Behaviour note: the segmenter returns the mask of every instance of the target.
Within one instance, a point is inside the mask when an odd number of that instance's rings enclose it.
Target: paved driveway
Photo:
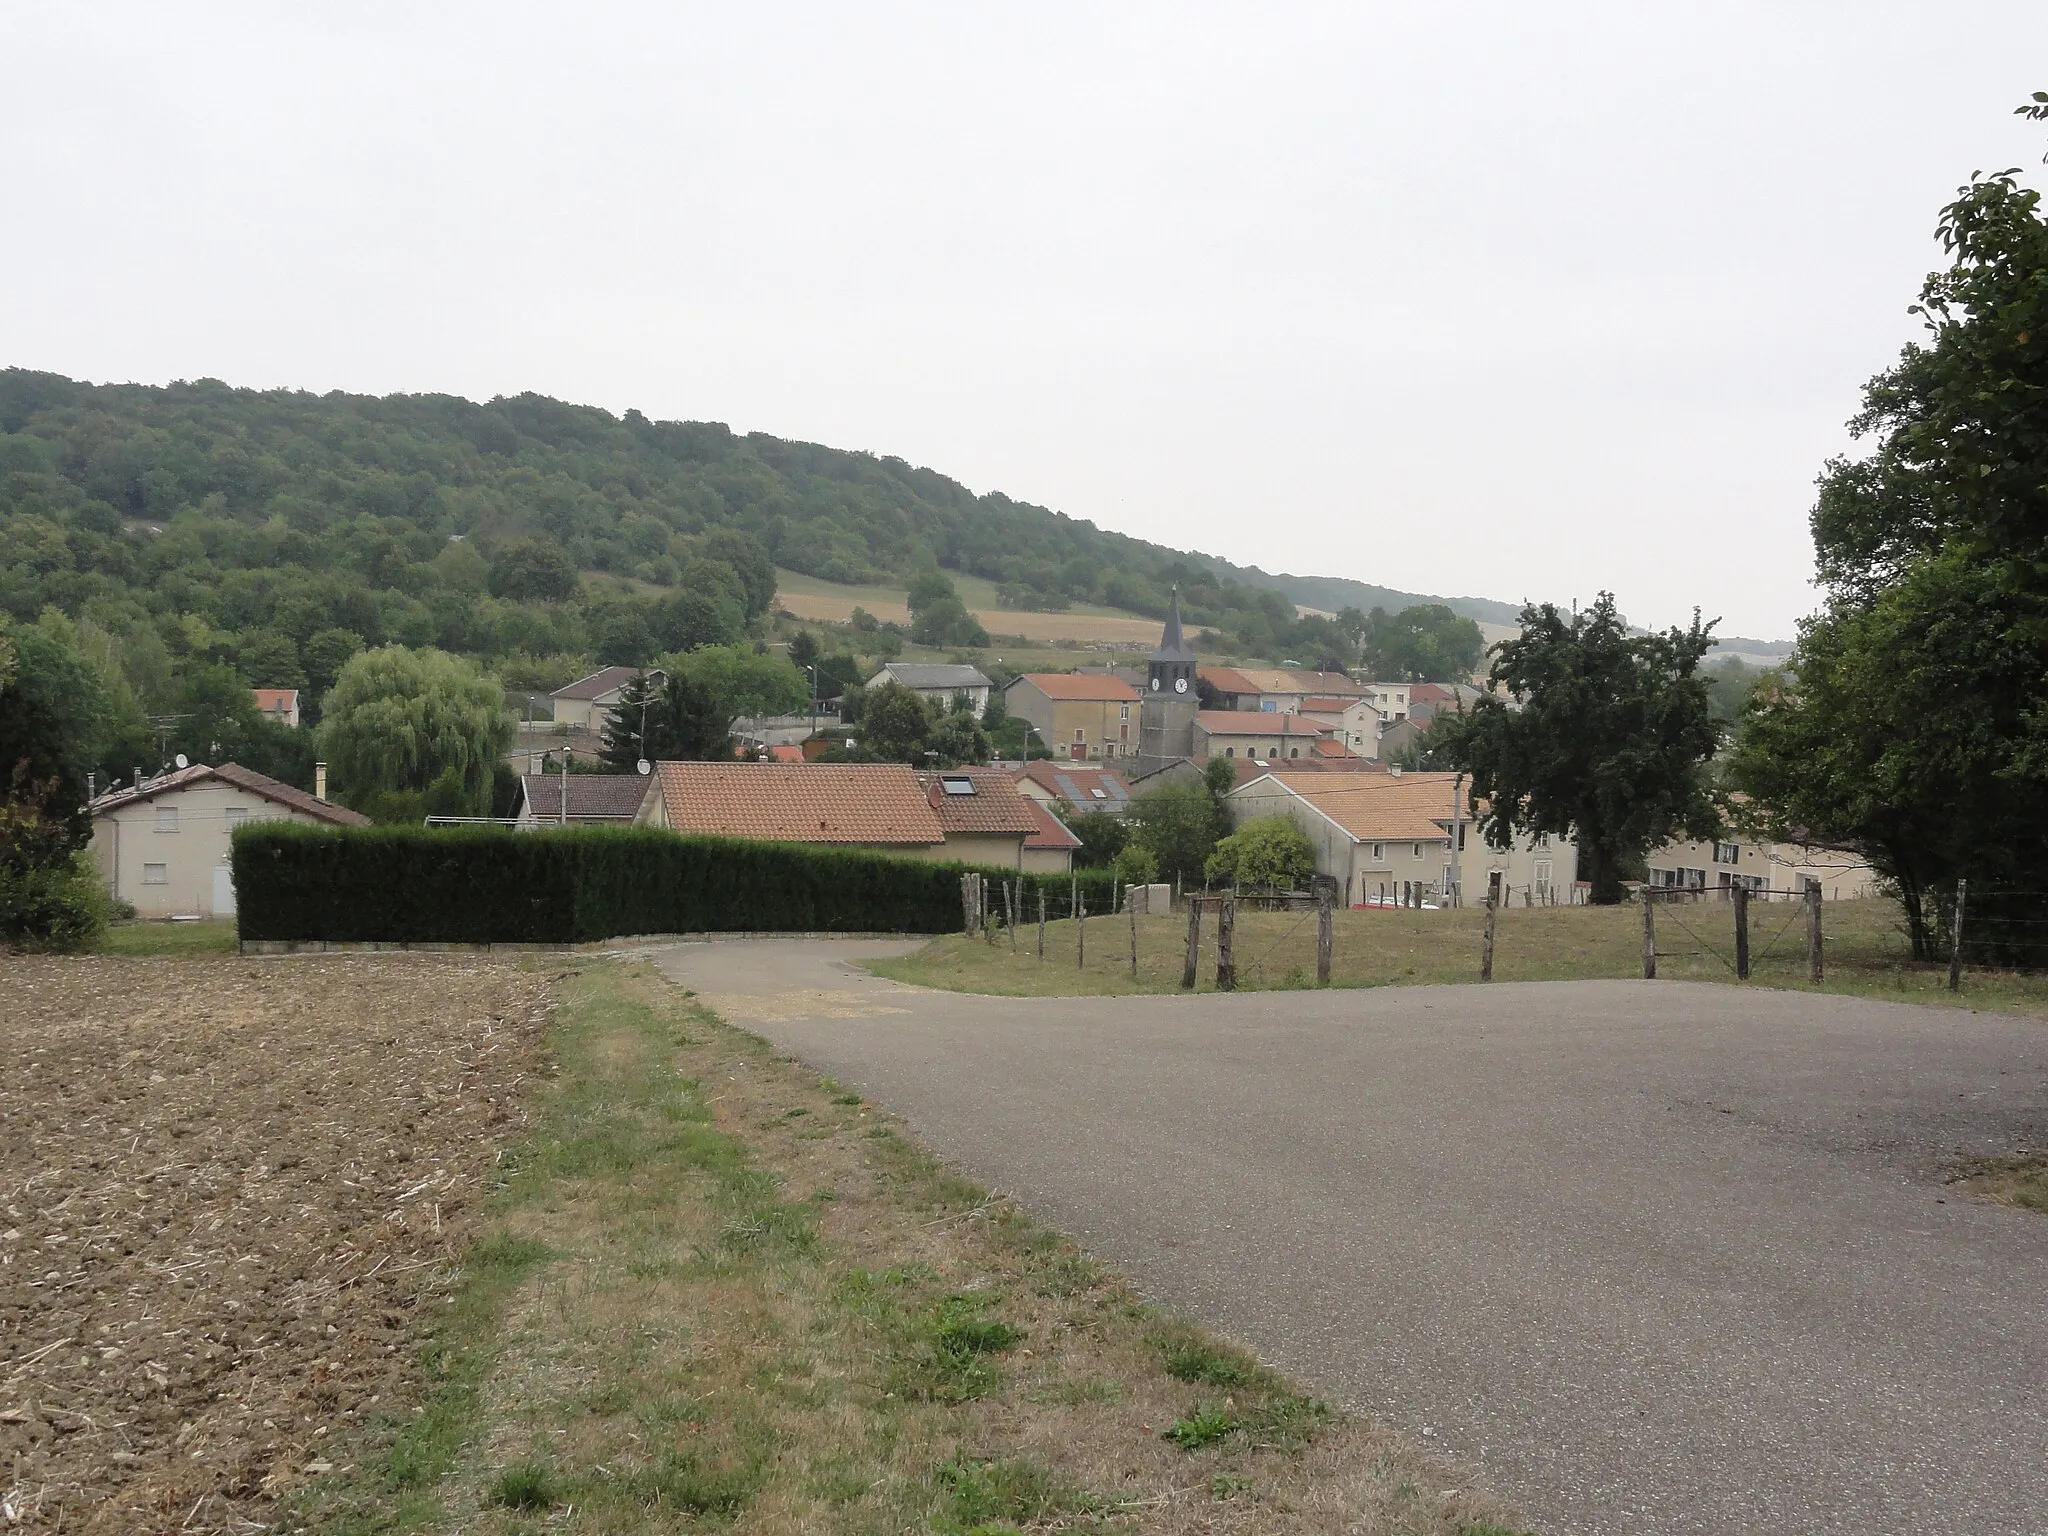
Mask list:
[[[1113,1000],[988,1000],[896,986],[848,964],[885,944],[755,940],[662,950],[662,967],[727,1015],[904,1115],[929,1144],[1117,1262],[1145,1289],[1247,1341],[1271,1362],[1463,1459],[1549,1533],[2048,1533],[2048,1217],[1973,1204],[1940,1182],[1955,1155],[2048,1144],[2048,1024],[1999,1016],[1680,983],[1567,983]]]

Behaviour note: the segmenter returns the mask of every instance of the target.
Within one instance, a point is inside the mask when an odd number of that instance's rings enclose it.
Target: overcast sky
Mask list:
[[[1935,213],[1972,170],[2022,165],[2039,185],[2044,133],[2009,113],[2048,78],[2048,5],[2036,0],[1813,4],[1007,5],[129,5],[0,4],[0,129],[9,216],[0,248],[0,361],[87,378],[491,395],[523,391],[893,454],[1108,527],[1274,569],[1350,576],[1411,590],[1559,601],[1609,587],[1638,622],[1681,623],[1698,604],[1730,634],[1784,638],[1813,603],[1806,510],[1865,380],[1917,332],[1904,309],[1936,260]]]

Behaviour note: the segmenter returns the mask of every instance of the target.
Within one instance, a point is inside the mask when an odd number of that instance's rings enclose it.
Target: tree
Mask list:
[[[746,632],[743,612],[727,593],[718,588],[681,589],[664,596],[652,615],[652,636],[662,650],[674,652],[734,643]]]
[[[658,709],[649,711],[648,740],[650,760],[683,760],[724,761],[733,758],[731,729],[734,716],[727,704],[704,681],[680,671],[670,674],[661,690]]]
[[[794,635],[788,645],[788,655],[791,662],[801,669],[814,666],[820,661],[821,649],[815,634],[807,630],[801,630]]]
[[[1515,703],[1489,693],[1462,714],[1439,712],[1430,729],[1430,753],[1470,772],[1472,805],[1480,830],[1495,847],[1507,848],[1519,832],[1573,837],[1596,904],[1623,900],[1621,878],[1651,848],[1676,835],[1711,839],[1722,825],[1706,770],[1719,740],[1699,662],[1711,645],[1711,624],[1633,636],[1604,591],[1589,609],[1566,616],[1549,603],[1523,609],[1521,635],[1497,646],[1489,680]]]
[[[627,682],[618,701],[605,716],[599,758],[614,773],[634,773],[641,759],[654,760],[648,748],[662,722],[649,716],[658,714],[661,708],[660,685],[645,671]]]
[[[579,574],[575,562],[560,545],[549,539],[524,538],[503,546],[489,564],[489,590],[493,596],[519,600],[566,601],[577,593]]]
[[[1753,797],[1756,818],[1766,832],[1861,855],[1901,896],[1915,958],[1933,958],[1947,949],[1943,915],[1957,879],[1968,877],[1978,957],[2039,964],[2048,902],[2010,892],[2038,888],[2048,830],[2048,227],[2039,196],[2008,171],[1974,178],[1942,212],[1937,233],[1950,264],[1925,280],[1917,306],[1928,335],[1868,384],[1852,432],[1875,441],[1874,451],[1827,465],[1811,520],[1826,607],[1803,625],[1789,680],[1758,688],[1728,770],[1731,782]],[[2048,94],[2038,93],[2022,114],[2048,119]]]
[[[772,605],[777,587],[777,575],[767,549],[751,533],[728,527],[715,530],[703,539],[700,549],[705,557],[722,563],[734,573],[743,591],[743,615],[750,620],[766,614]]]
[[[1219,841],[1205,863],[1205,875],[1212,884],[1223,880],[1239,888],[1295,890],[1315,872],[1314,846],[1300,828],[1285,816],[1269,815],[1249,819],[1234,832]]]
[[[748,645],[705,646],[687,653],[665,657],[660,665],[671,675],[687,675],[706,687],[727,712],[728,721],[737,716],[767,716],[800,713],[808,707],[809,679],[783,655],[759,651]]]
[[[1097,868],[1110,866],[1131,842],[1132,826],[1123,817],[1105,812],[1095,811],[1070,816],[1065,823],[1082,844],[1074,853],[1074,865],[1083,868]]]
[[[1362,667],[1375,681],[1459,683],[1468,679],[1481,663],[1485,651],[1483,635],[1476,623],[1439,604],[1420,604],[1390,614],[1378,606],[1365,616],[1359,633]]]
[[[886,761],[922,763],[932,722],[925,701],[918,694],[891,680],[865,693],[861,708],[859,738],[862,746]]]
[[[911,640],[925,645],[984,647],[990,642],[987,633],[968,611],[950,580],[934,568],[921,574],[911,584],[906,598],[911,616]]]
[[[346,664],[328,696],[317,741],[347,802],[366,805],[381,792],[424,794],[445,772],[454,771],[473,814],[484,814],[489,807],[494,765],[512,745],[516,730],[501,687],[468,661],[437,650],[387,646],[362,653]]]
[[[1152,855],[1162,877],[1190,886],[1201,882],[1207,860],[1218,842],[1221,825],[1217,804],[1209,783],[1172,782],[1133,800],[1131,814],[1136,824],[1132,840]]]
[[[992,755],[990,739],[972,712],[950,712],[930,727],[925,739],[926,750],[936,752],[939,766],[946,767],[987,763]]]

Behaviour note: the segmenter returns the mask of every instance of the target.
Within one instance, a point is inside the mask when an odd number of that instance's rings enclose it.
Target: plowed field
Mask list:
[[[0,1532],[249,1532],[294,1486],[335,1469],[323,1446],[395,1389],[429,1277],[449,1264],[499,1151],[524,1128],[519,1088],[534,1069],[547,1008],[547,977],[500,962],[431,956],[290,961],[10,958],[0,1000]]]

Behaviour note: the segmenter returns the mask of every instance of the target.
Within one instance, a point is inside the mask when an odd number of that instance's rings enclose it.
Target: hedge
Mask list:
[[[661,829],[582,827],[532,833],[492,827],[433,829],[418,827],[335,828],[263,821],[234,832],[232,860],[242,940],[452,943],[577,943],[641,934],[752,931],[941,933],[960,929],[962,866],[806,845],[681,836]],[[1043,885],[1055,910],[1063,910],[1073,877],[985,869],[991,881],[1022,878],[1028,893]],[[1088,869],[1077,876],[1091,909],[1109,910],[1112,872]]]

